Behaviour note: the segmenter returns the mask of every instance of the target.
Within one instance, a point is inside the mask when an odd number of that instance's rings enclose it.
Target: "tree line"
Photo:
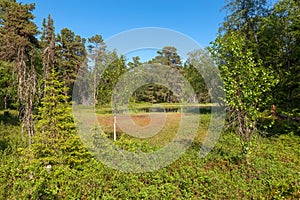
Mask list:
[[[35,5],[18,3],[14,0],[2,0],[0,4],[0,103],[0,109],[18,109],[23,130],[28,133],[28,137],[30,142],[36,131],[45,132],[43,128],[34,123],[46,123],[43,116],[50,110],[58,107],[66,109],[70,106],[72,99],[73,86],[79,70],[90,79],[91,85],[86,88],[92,91],[94,104],[98,105],[109,104],[114,87],[121,75],[139,66],[147,64],[162,64],[183,75],[192,86],[195,92],[194,101],[203,102],[210,102],[211,91],[194,65],[208,65],[204,60],[212,59],[215,67],[219,69],[224,83],[228,113],[228,118],[232,128],[239,134],[245,143],[245,152],[249,147],[249,143],[258,131],[261,113],[270,109],[271,105],[276,106],[276,111],[288,116],[288,121],[299,118],[300,92],[300,61],[299,28],[300,2],[295,0],[282,0],[270,7],[267,0],[227,0],[225,9],[229,13],[220,28],[218,36],[207,49],[191,51],[188,56],[187,60],[183,62],[175,47],[167,46],[158,51],[156,56],[148,61],[142,63],[139,57],[133,57],[130,61],[123,55],[118,55],[116,51],[108,51],[102,36],[98,34],[86,39],[67,28],[63,28],[56,35],[54,21],[50,15],[44,20],[40,32],[37,25],[33,22]],[[135,91],[132,96],[132,101],[157,103],[178,101],[176,94],[168,88],[158,84],[148,84]],[[52,116],[49,112],[46,116],[58,117],[56,113]],[[88,101],[83,96],[80,101]],[[48,117],[49,123],[55,120]]]
[[[18,109],[23,128],[28,132],[29,136],[34,135],[34,120],[32,116],[37,113],[38,108],[43,103],[40,101],[48,95],[46,91],[53,70],[56,78],[67,89],[62,89],[65,96],[65,102],[72,102],[72,96],[73,86],[78,74],[79,70],[82,70],[84,75],[90,78],[92,84],[88,89],[93,89],[93,103],[102,105],[110,103],[112,91],[120,76],[126,72],[145,63],[149,64],[153,64],[157,63],[166,65],[186,76],[197,90],[198,98],[203,102],[207,102],[209,98],[203,79],[199,76],[191,64],[185,63],[183,65],[175,47],[168,46],[157,52],[157,56],[147,62],[141,63],[139,57],[134,57],[129,63],[127,58],[123,55],[118,55],[116,51],[108,51],[105,43],[101,35],[97,34],[87,39],[76,34],[68,28],[64,28],[56,35],[54,21],[49,14],[42,24],[41,31],[39,31],[38,26],[33,22],[34,16],[32,12],[35,8],[35,4],[23,4],[13,0],[5,0],[1,1],[0,30],[0,42],[1,46],[0,53],[1,80],[0,105],[1,109]],[[176,96],[168,88],[155,84],[147,85],[137,90],[133,95],[133,101],[160,102],[173,102],[177,101]],[[105,65],[106,70],[102,70]],[[204,50],[201,54],[205,54]]]

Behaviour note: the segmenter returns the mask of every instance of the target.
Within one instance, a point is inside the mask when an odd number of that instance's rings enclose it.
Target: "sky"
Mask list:
[[[83,37],[87,38],[99,33],[106,40],[119,33],[133,29],[147,27],[157,27],[170,29],[184,34],[197,42],[201,47],[205,47],[216,38],[218,29],[226,14],[225,11],[220,11],[225,4],[224,0],[133,0],[44,0],[18,0],[18,2],[27,3],[36,3],[36,8],[33,12],[36,17],[35,22],[41,28],[42,20],[50,14],[54,20],[56,31],[57,33],[63,28],[69,28],[77,34]],[[147,55],[149,50],[145,50]]]

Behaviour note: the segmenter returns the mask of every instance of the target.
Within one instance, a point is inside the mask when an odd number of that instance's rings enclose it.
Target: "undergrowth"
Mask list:
[[[300,152],[299,148],[300,137],[294,133],[265,137],[259,137],[247,163],[241,154],[241,144],[238,138],[233,133],[224,133],[212,151],[203,159],[198,158],[201,146],[200,142],[194,142],[188,150],[177,160],[170,165],[157,171],[145,173],[126,173],[106,167],[103,163],[92,158],[87,162],[78,167],[71,168],[64,165],[43,166],[42,164],[28,162],[24,163],[22,156],[18,151],[19,148],[26,148],[27,142],[22,139],[19,126],[1,123],[0,136],[0,199],[300,199]],[[130,137],[123,136],[116,144],[121,148],[133,151],[139,149],[146,152],[154,151],[158,149],[141,142],[131,141]]]

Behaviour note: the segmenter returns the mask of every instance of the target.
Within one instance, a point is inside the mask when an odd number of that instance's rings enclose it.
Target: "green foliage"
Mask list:
[[[17,96],[17,92],[16,87],[13,86],[17,83],[14,83],[15,77],[15,75],[13,75],[13,70],[12,63],[7,62],[3,61],[0,61],[0,78],[1,76],[0,83],[0,100],[1,98],[0,104],[0,108],[4,109],[15,108],[16,108]]]
[[[119,148],[123,149],[127,151],[138,152],[145,152],[147,153],[152,152],[159,149],[158,146],[153,145],[155,146],[150,145],[146,142],[144,141],[140,142],[136,141],[132,138],[131,138],[124,134],[122,134],[120,138],[115,142],[115,145]]]
[[[174,103],[178,102],[178,96],[182,89],[183,83],[178,82],[178,80],[174,80],[174,77],[181,75],[189,82],[194,90],[195,94],[193,97],[190,97],[189,102],[199,102],[206,103],[210,101],[210,97],[209,90],[205,83],[203,76],[207,76],[206,78],[210,80],[214,78],[208,76],[214,73],[209,74],[208,71],[213,71],[212,68],[214,69],[213,62],[209,62],[210,60],[208,52],[203,50],[197,50],[193,51],[188,54],[188,59],[183,65],[180,57],[177,52],[176,48],[171,46],[167,46],[162,48],[162,50],[157,52],[158,54],[157,56],[145,63],[141,63],[139,57],[133,57],[131,62],[128,63],[130,72],[137,68],[147,68],[151,69],[152,66],[156,66],[163,65],[169,67],[164,69],[162,68],[160,73],[155,72],[150,75],[144,74],[140,75],[145,79],[149,76],[155,76],[156,80],[161,80],[161,83],[169,83],[172,88],[168,88],[161,84],[151,83],[143,86],[139,88],[133,93],[132,97],[132,101],[137,102],[164,103]],[[200,71],[196,70],[201,67]]]
[[[274,6],[270,15],[264,18],[260,27],[259,36],[261,41],[259,46],[261,58],[262,58],[264,65],[271,65],[273,72],[279,81],[272,93],[273,98],[273,102],[279,110],[279,112],[283,112],[293,116],[299,116],[300,92],[300,77],[299,73],[300,69],[300,63],[299,59],[300,47],[299,48],[300,36],[299,32],[300,28],[299,11],[300,6],[299,1],[289,0],[282,1],[278,1]]]
[[[244,34],[238,34],[233,32],[229,32],[222,37],[220,36],[215,42],[211,50],[212,50],[213,55],[217,56],[219,60],[219,66],[224,85],[226,96],[226,103],[229,108],[230,122],[229,120],[230,127],[234,129],[239,134],[243,141],[243,152],[245,153],[249,152],[250,143],[253,137],[257,132],[257,123],[260,116],[260,113],[265,106],[269,103],[270,99],[266,98],[273,87],[277,82],[271,70],[263,66],[261,60],[255,60],[252,50],[244,46],[245,42]]]
[[[229,126],[241,135],[245,143],[242,151],[246,153],[250,144],[246,143],[251,140],[252,136],[257,130],[257,126],[262,111],[269,110],[272,104],[276,105],[279,113],[289,119],[284,123],[290,124],[289,120],[298,115],[299,107],[299,59],[297,59],[299,52],[299,20],[297,16],[299,15],[299,1],[287,0],[277,2],[272,9],[268,9],[265,0],[257,1],[244,1],[228,0],[225,8],[229,14],[221,28],[219,37],[214,41],[211,51],[218,60],[218,64],[222,74],[226,92],[227,104],[229,108]],[[266,124],[267,120],[263,120],[265,128],[270,126],[275,121],[269,120],[270,124]]]
[[[36,36],[38,32],[36,24],[33,22],[34,16],[32,12],[35,7],[35,4],[22,4],[15,1],[6,0],[0,2],[1,11],[0,18],[0,60],[12,63],[13,69],[10,71],[16,74],[17,97],[19,109],[19,117],[22,122],[22,131],[26,130],[29,138],[34,134],[32,115],[33,111],[33,104],[36,93],[36,69],[35,71],[36,58],[35,54],[38,43]]]
[[[59,74],[60,81],[63,81],[68,89],[64,94],[71,97],[72,93],[73,85],[76,79],[77,74],[80,68],[85,66],[86,53],[85,44],[86,40],[80,36],[75,34],[74,32],[67,28],[65,28],[60,31],[56,38],[56,50],[55,54],[56,58],[56,70]]]
[[[1,60],[12,61],[17,59],[19,53],[20,47],[23,47],[26,52],[29,53],[31,49],[33,44],[37,45],[37,39],[34,37],[37,33],[37,27],[35,23],[33,23],[34,16],[32,12],[36,6],[33,4],[22,4],[15,1],[9,0],[5,0],[0,2],[1,11],[0,16],[0,56]]]
[[[184,66],[183,73],[186,78],[190,83],[195,91],[198,102],[202,102],[207,103],[211,101],[212,96],[217,97],[216,93],[218,92],[216,87],[222,85],[218,82],[219,77],[216,77],[218,73],[215,63],[212,59],[212,57],[207,49],[203,50],[194,50],[188,53],[188,58]]]
[[[36,133],[33,139],[33,144],[27,149],[24,150],[28,161],[39,163],[44,166],[49,164],[54,165],[64,164],[70,167],[75,167],[91,158],[91,156],[82,145],[78,136],[76,136],[76,129],[71,112],[71,106],[65,101],[68,97],[64,95],[66,88],[63,82],[57,81],[57,75],[53,68],[49,81],[46,81],[45,96],[42,100],[41,105],[38,110],[38,116],[36,116]]]
[[[48,15],[47,22],[45,18],[43,21],[43,26],[42,30],[43,30],[41,37],[41,43],[43,55],[43,74],[42,72],[43,78],[43,90],[45,90],[46,85],[45,81],[48,81],[51,71],[52,68],[55,62],[55,34],[54,22],[50,15]]]
[[[173,102],[178,102],[178,98],[173,94],[175,93],[166,87],[158,84],[147,84],[137,89],[132,96],[133,96],[132,99],[134,101],[141,102],[158,103]]]
[[[22,162],[22,156],[16,152],[18,147],[26,148],[26,142],[20,143],[21,134],[19,128],[14,126],[5,126],[1,125],[0,140],[5,139],[9,141],[9,149],[0,152],[0,199],[138,199],[142,198],[149,199],[299,199],[300,185],[299,173],[300,155],[299,149],[300,137],[291,134],[268,138],[258,138],[255,142],[255,148],[251,157],[251,162],[246,163],[240,152],[241,143],[239,137],[232,133],[224,133],[211,153],[203,159],[199,159],[199,144],[192,144],[191,148],[180,158],[169,166],[154,172],[138,174],[132,173],[125,173],[108,168],[101,163],[93,159],[81,164],[79,168],[72,168],[67,165],[52,165],[51,169],[43,165],[38,165],[33,162]],[[135,151],[143,146],[125,137],[121,139],[123,143],[119,142],[120,147]],[[154,150],[146,146],[145,152]]]
[[[111,98],[113,90],[115,86],[122,74],[124,74],[127,70],[125,63],[125,57],[123,56],[118,56],[116,52],[114,51],[112,52],[108,52],[106,55],[103,65],[98,66],[101,73],[101,79],[99,80],[98,89],[98,97],[97,95],[98,103],[99,105],[108,104],[111,102]]]
[[[164,47],[163,47],[162,51],[157,51],[157,52],[159,55],[152,59],[152,60],[148,62],[152,64],[155,63],[159,63],[163,65],[170,66],[171,68],[175,68],[180,69],[182,63],[181,62],[180,56],[177,54],[177,50],[175,47],[171,46],[166,46]]]
[[[108,52],[101,36],[97,35],[90,38],[88,47],[91,59],[95,62],[95,68],[89,70],[86,61],[86,40],[67,28],[61,30],[60,34],[55,37],[53,21],[50,16],[43,23],[42,35],[39,42],[36,37],[37,27],[33,22],[33,14],[34,4],[22,4],[12,0],[1,0],[0,8],[0,108],[15,108],[19,100],[20,114],[26,109],[27,122],[32,122],[32,113],[36,113],[35,118],[35,135],[31,138],[33,143],[28,146],[27,138],[22,135],[16,111],[5,110],[0,112],[0,199],[300,199],[300,180],[299,176],[300,154],[299,122],[291,117],[299,116],[300,90],[299,56],[300,50],[299,0],[279,0],[272,9],[267,9],[266,0],[228,0],[226,8],[229,14],[220,30],[220,34],[211,48],[223,77],[226,91],[226,100],[229,110],[229,124],[232,129],[239,133],[240,137],[228,131],[223,134],[220,140],[210,154],[203,159],[199,159],[200,146],[203,135],[197,135],[196,140],[184,155],[169,166],[154,172],[139,174],[116,171],[95,160],[83,145],[78,137],[68,101],[79,68],[83,66],[84,76],[94,78],[94,100],[101,105],[110,103],[114,86],[122,74],[142,65],[139,58],[135,57],[131,63],[126,64],[126,58],[114,52]],[[183,64],[175,47],[166,46],[147,64],[159,64],[170,66],[170,71],[182,73],[193,87],[200,101],[209,101],[210,91],[197,71],[196,66],[204,69],[207,59],[207,52],[197,51],[191,52],[187,62]],[[140,140],[123,134],[114,144],[120,148],[135,152],[154,152],[162,146],[162,140],[172,140],[172,130],[176,128],[175,122],[165,132],[147,140]],[[137,101],[162,102],[176,102],[175,95],[166,88],[159,85],[151,84],[143,87],[134,93],[133,99]],[[269,115],[270,104],[276,104],[278,111],[289,117],[285,119]],[[44,98],[39,102],[36,82],[40,83],[45,79]],[[205,132],[205,127],[209,126],[209,115],[202,115],[201,132]],[[267,130],[266,138],[260,137],[257,133],[258,123]],[[97,140],[100,133],[95,130],[93,145],[106,145]],[[137,105],[140,109],[149,108],[151,104]],[[111,112],[110,108],[105,107],[103,113]],[[100,85],[95,86],[101,74]],[[174,87],[180,86],[180,83],[174,83]],[[39,108],[35,110],[35,105],[40,104]],[[178,106],[167,104],[171,108]],[[82,90],[89,90],[89,85]]]

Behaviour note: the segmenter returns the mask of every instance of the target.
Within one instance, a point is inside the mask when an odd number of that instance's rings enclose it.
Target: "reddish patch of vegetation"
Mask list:
[[[118,119],[124,119],[128,118],[129,121],[130,119],[130,118],[138,125],[144,127],[150,124],[151,123],[151,119],[149,115],[150,114],[137,114],[135,115],[131,115],[130,117],[124,116],[118,116],[117,120]],[[111,115],[99,115],[98,118],[99,123],[101,127],[105,130],[105,129],[109,129],[112,130],[114,121],[113,120],[113,116]],[[180,113],[171,113],[166,115],[166,123],[165,125],[166,127],[170,125],[179,124],[182,114]],[[164,116],[158,114],[157,117],[160,118],[162,119],[160,120],[164,120]]]

